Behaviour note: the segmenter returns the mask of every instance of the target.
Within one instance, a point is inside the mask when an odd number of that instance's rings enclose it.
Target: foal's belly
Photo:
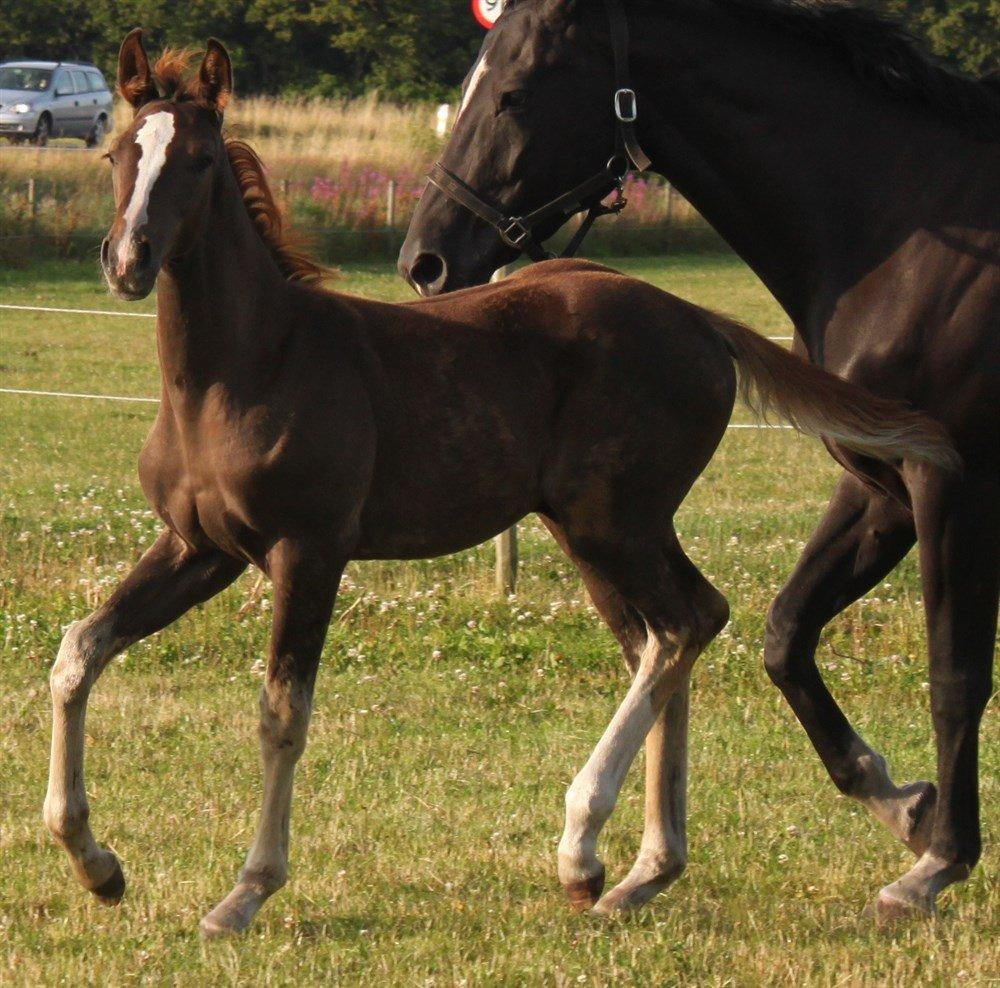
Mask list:
[[[427,558],[459,551],[482,543],[541,506],[539,467],[523,455],[505,456],[495,448],[484,450],[482,457],[463,467],[464,459],[444,464],[438,457],[432,462],[412,463],[412,470],[390,475],[377,473],[362,515],[359,541],[354,556],[365,559]]]

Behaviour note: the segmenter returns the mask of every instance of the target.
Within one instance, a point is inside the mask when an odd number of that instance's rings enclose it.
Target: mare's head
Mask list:
[[[227,159],[221,131],[222,113],[232,93],[232,71],[229,57],[222,44],[212,39],[196,76],[184,79],[184,55],[167,53],[151,68],[142,41],[140,29],[133,30],[124,40],[119,56],[118,81],[120,93],[135,111],[130,126],[115,139],[108,154],[112,167],[116,214],[101,250],[102,267],[113,294],[131,301],[149,295],[161,266],[193,235],[211,193],[214,176]]]
[[[508,216],[525,215],[603,169],[615,145],[615,121],[612,109],[614,70],[608,18],[601,0],[512,0],[485,39],[479,57],[465,80],[459,114],[440,162],[475,191],[478,196]],[[399,258],[400,273],[422,294],[431,295],[488,280],[494,270],[518,257],[518,251],[502,242],[496,230],[429,184],[415,213]],[[556,217],[536,229],[538,240],[551,235],[564,220]]]

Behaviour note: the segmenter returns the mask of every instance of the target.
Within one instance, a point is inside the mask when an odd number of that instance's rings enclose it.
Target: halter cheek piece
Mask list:
[[[508,215],[487,202],[470,186],[439,162],[434,165],[428,177],[431,184],[495,229],[504,243],[535,261],[551,259],[557,255],[545,250],[533,233],[538,227],[554,218],[562,221],[586,209],[587,215],[559,257],[571,257],[576,253],[597,217],[621,212],[627,204],[623,191],[623,181],[630,167],[643,172],[652,164],[639,143],[635,129],[638,113],[637,95],[629,85],[629,34],[627,18],[620,0],[605,0],[610,23],[616,87],[612,97],[612,106],[615,122],[615,149],[604,168],[569,191],[551,200],[532,212],[522,216]],[[616,191],[616,198],[607,206],[602,201],[611,189]]]

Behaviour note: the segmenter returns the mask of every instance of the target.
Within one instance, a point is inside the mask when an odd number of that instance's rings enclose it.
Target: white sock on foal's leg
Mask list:
[[[639,669],[625,698],[586,764],[570,786],[566,798],[566,824],[559,848],[559,877],[575,909],[584,909],[593,906],[603,884],[604,868],[596,853],[598,835],[613,811],[628,769],[670,695],[684,681],[697,653],[664,633],[650,631]]]
[[[689,701],[690,682],[687,676],[684,682],[670,698],[646,738],[646,771],[645,822],[639,854],[630,872],[622,882],[602,897],[594,911],[604,914],[636,908],[646,903],[682,874],[687,862],[686,809]]]

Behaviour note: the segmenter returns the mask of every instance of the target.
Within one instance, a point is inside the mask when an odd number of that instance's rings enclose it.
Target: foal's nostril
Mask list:
[[[106,236],[102,242],[100,254],[102,265],[105,269],[108,267],[110,255],[110,239]]]
[[[136,243],[135,269],[140,271],[148,268],[151,261],[151,248],[148,240],[144,238],[139,238]]]
[[[415,286],[422,289],[433,290],[440,288],[443,284],[446,272],[445,262],[438,254],[425,252],[419,254],[413,264],[410,271],[410,277]]]

